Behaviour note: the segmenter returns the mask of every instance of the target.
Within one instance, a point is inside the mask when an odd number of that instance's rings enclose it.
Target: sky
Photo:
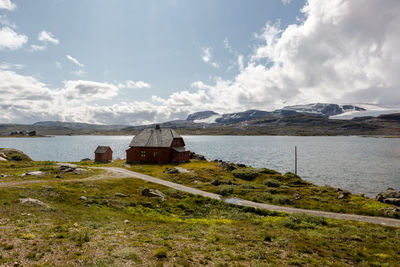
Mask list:
[[[138,125],[186,118],[188,114],[199,111],[212,110],[221,113],[244,111],[249,109],[272,110],[289,105],[320,102],[329,103],[370,103],[388,105],[400,105],[400,49],[400,0],[276,0],[272,1],[256,0],[114,0],[0,0],[0,123],[33,123],[39,121],[64,121],[93,123]]]

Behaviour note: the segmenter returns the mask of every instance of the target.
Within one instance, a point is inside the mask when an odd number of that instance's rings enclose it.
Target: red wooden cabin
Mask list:
[[[104,163],[111,162],[112,160],[112,154],[113,152],[109,146],[98,146],[95,151],[95,162],[100,162]]]
[[[130,148],[126,151],[128,163],[141,162],[158,163],[181,162],[185,162],[189,161],[190,151],[186,150],[183,138],[173,130],[168,128],[162,129],[157,124],[156,127],[151,129],[152,128],[145,129],[133,138],[130,144]]]

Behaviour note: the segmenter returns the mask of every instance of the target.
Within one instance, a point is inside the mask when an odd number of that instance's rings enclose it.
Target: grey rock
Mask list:
[[[162,198],[160,199],[165,200],[165,198],[166,198],[164,194],[158,190],[155,190],[146,188],[142,190],[142,195],[144,196],[151,197]]]
[[[169,174],[177,174],[179,171],[175,168],[169,169],[171,168],[166,168],[165,171]]]
[[[383,192],[379,193],[375,198],[376,200],[381,202],[395,205],[400,206],[400,189],[399,191],[392,188],[389,188]]]
[[[299,194],[297,193],[296,193],[293,194],[294,199],[299,200],[303,197]]]
[[[28,205],[38,206],[46,208],[50,208],[51,207],[47,204],[37,199],[29,198],[22,198],[24,199],[19,199],[19,201],[21,204]]]
[[[56,175],[55,177],[59,179],[65,178],[61,175]]]
[[[115,196],[117,197],[121,197],[124,198],[129,196],[122,193],[117,192],[116,194],[115,192]]]
[[[78,199],[81,200],[86,201],[87,199],[87,197],[86,196],[82,196]]]

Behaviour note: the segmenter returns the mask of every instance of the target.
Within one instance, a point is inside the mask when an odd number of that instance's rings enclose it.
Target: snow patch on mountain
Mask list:
[[[222,117],[222,116],[218,114],[219,115],[211,115],[210,117],[201,119],[193,120],[194,123],[206,123],[210,124],[212,123],[216,123],[216,120]]]
[[[380,115],[387,114],[396,113],[400,112],[400,107],[391,107],[378,105],[368,104],[356,104],[354,105],[362,108],[365,110],[348,110],[341,114],[334,115],[329,117],[331,119],[341,119],[348,120],[352,119],[356,117],[360,117],[369,116],[376,117]]]

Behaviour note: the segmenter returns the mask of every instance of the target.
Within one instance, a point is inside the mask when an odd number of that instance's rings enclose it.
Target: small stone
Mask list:
[[[124,197],[122,198],[127,197],[129,196],[118,192],[114,194],[116,195],[114,196],[119,197]]]
[[[65,178],[61,175],[56,175],[56,178],[60,179]]]
[[[124,219],[124,223],[127,224],[130,222],[127,218],[125,221]]]
[[[86,196],[82,196],[78,199],[81,200],[86,201],[87,199],[87,197]]]
[[[74,227],[78,227],[79,226],[78,223],[74,223],[73,225]]]
[[[299,200],[303,197],[299,194],[297,193],[296,193],[293,194],[294,199]]]

